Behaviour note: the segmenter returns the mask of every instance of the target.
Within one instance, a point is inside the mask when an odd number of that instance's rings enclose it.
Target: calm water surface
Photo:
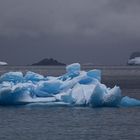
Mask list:
[[[140,132],[139,134],[140,126],[140,107],[128,108],[102,108],[72,107],[49,107],[51,108],[44,107],[32,108],[21,106],[23,107],[4,107],[0,106],[0,140],[95,140],[140,140]],[[123,94],[140,99],[140,67],[131,67],[119,66],[115,67],[95,66],[87,66],[83,68],[87,70],[94,68],[98,68],[102,69],[103,78],[102,82],[112,87],[116,84],[121,86]],[[0,74],[10,71],[21,71],[25,72],[29,70],[40,73],[46,75],[54,75],[56,76],[64,73],[64,67],[44,67],[14,66],[8,67],[0,67]]]

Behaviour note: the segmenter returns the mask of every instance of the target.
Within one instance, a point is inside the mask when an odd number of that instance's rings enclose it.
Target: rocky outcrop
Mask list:
[[[66,64],[59,62],[56,60],[52,58],[49,59],[47,58],[44,59],[36,63],[32,64],[33,66],[37,65],[38,66],[45,66],[43,65],[50,66],[61,66],[66,65]]]

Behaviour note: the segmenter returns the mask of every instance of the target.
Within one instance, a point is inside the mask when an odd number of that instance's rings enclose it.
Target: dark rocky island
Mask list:
[[[129,59],[127,63],[129,65],[140,65],[140,52],[135,52],[131,54]]]
[[[32,64],[34,66],[62,66],[66,65],[66,64],[59,62],[56,60],[52,58],[46,58],[36,63]]]

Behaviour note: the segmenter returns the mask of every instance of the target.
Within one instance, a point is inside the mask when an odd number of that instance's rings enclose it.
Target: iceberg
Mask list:
[[[37,82],[43,80],[44,80],[44,76],[41,75],[30,71],[28,71],[25,76],[24,79],[27,81],[32,81]]]
[[[7,82],[20,83],[23,81],[23,76],[22,72],[10,72],[3,74],[0,78],[0,83]]]
[[[66,66],[66,74],[62,75],[58,77],[49,76],[45,77],[42,75],[29,71],[24,75],[22,72],[9,72],[4,74],[0,76],[0,105],[24,105],[32,107],[41,106],[76,106],[99,107],[127,107],[140,106],[140,100],[122,96],[120,87],[116,86],[113,88],[108,88],[105,84],[101,83],[101,70],[96,70],[98,69],[87,71],[82,71],[79,63],[76,63]]]
[[[125,107],[139,106],[140,106],[140,100],[134,99],[135,98],[131,98],[127,96],[125,97],[123,97],[121,101],[120,106]]]
[[[9,64],[6,62],[0,61],[0,66],[4,66]]]

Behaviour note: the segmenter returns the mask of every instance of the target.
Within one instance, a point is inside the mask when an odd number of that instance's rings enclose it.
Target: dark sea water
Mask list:
[[[140,107],[126,108],[99,108],[77,107],[40,107],[28,108],[23,106],[19,107],[10,106],[8,107],[0,106],[0,140],[140,140]],[[117,84],[117,85],[121,87],[123,96],[127,95],[135,98],[140,99],[140,67],[126,66],[83,66],[83,70],[88,70],[98,68],[102,70],[102,82],[111,87]],[[0,75],[6,72],[11,71],[21,71],[24,73],[29,70],[45,75],[52,75],[56,76],[65,73],[65,67],[48,67],[14,66],[6,66],[4,67],[0,67]]]

